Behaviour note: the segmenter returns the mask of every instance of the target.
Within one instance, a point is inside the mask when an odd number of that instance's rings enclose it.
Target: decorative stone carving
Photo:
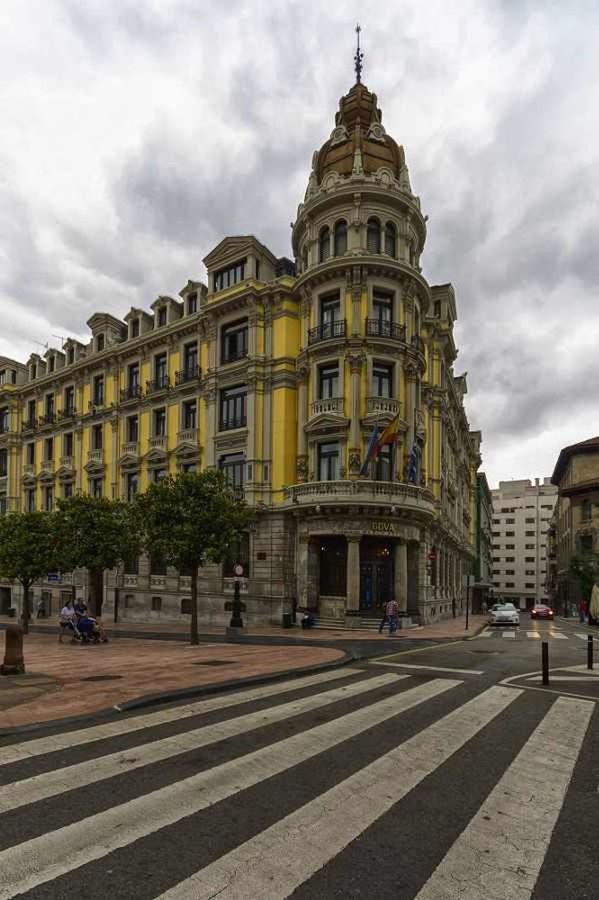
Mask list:
[[[384,128],[381,123],[373,122],[370,126],[366,137],[371,140],[380,142],[381,143],[385,143],[386,133]]]
[[[296,470],[297,478],[299,482],[305,482],[307,478],[308,474],[308,459],[307,455],[297,456],[296,466]]]
[[[359,374],[363,365],[365,361],[365,357],[361,354],[354,353],[350,353],[345,357],[348,363],[352,374]]]
[[[360,452],[358,448],[350,448],[348,460],[349,464],[349,470],[350,474],[355,475],[360,474],[361,465],[361,461]]]
[[[419,368],[413,361],[408,361],[404,363],[404,371],[406,375],[409,380],[414,381],[417,379],[419,372]]]
[[[306,381],[309,375],[309,367],[302,365],[298,365],[296,373],[296,379],[298,383]]]
[[[346,142],[349,138],[347,129],[345,125],[339,125],[333,129],[330,138],[330,147],[334,146],[338,144]]]

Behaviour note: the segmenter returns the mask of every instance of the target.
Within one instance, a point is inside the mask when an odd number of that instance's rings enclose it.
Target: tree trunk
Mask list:
[[[21,614],[23,634],[29,634],[30,603],[30,587],[29,583],[23,583],[23,595],[22,616]]]
[[[199,572],[199,566],[197,565],[192,566],[191,585],[191,611],[190,634],[190,644],[195,645],[199,645],[198,618],[198,610],[197,583]]]

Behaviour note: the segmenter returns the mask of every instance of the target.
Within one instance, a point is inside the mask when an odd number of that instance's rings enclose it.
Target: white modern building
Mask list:
[[[500,481],[498,488],[491,490],[493,502],[492,537],[492,578],[496,600],[511,601],[526,609],[537,603],[546,601],[547,534],[557,497],[557,489],[551,482],[550,477],[542,479],[536,478],[534,484],[529,480]]]

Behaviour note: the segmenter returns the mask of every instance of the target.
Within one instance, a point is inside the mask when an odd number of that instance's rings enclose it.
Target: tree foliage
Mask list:
[[[64,549],[65,569],[70,570],[81,567],[87,568],[90,575],[90,595],[92,611],[98,615],[101,610],[102,573],[107,569],[113,569],[122,561],[137,556],[140,551],[140,542],[129,503],[104,498],[96,498],[81,494],[58,501],[57,528],[61,545]]]
[[[574,555],[569,563],[569,572],[579,583],[583,598],[589,600],[595,583],[599,582],[599,554],[591,552]]]
[[[20,582],[23,588],[23,606],[22,613],[23,629],[27,633],[30,613],[30,587],[38,579],[44,577],[50,572],[64,569],[64,553],[57,531],[55,514],[47,512],[19,512],[0,516],[0,573],[5,579]]]
[[[144,547],[150,555],[160,558],[168,564],[191,574],[191,643],[198,643],[197,577],[199,568],[207,561],[220,562],[232,551],[250,522],[251,514],[244,501],[231,490],[221,472],[206,470],[198,473],[186,473],[164,479],[150,486],[148,490],[136,498],[135,505],[137,520]]]

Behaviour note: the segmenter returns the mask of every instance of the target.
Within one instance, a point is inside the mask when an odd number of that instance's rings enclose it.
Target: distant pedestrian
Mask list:
[[[37,606],[36,617],[38,619],[45,617],[45,603],[43,598],[39,598],[37,602]]]
[[[588,602],[584,599],[582,599],[579,604],[579,619],[580,623],[584,623],[587,621],[588,607]]]
[[[394,634],[398,627],[398,618],[399,608],[397,602],[393,599],[387,603],[385,613],[386,611],[386,617],[389,622],[389,634]]]
[[[486,615],[488,610],[487,604],[486,600],[483,599],[481,605],[481,611],[483,615]]]

